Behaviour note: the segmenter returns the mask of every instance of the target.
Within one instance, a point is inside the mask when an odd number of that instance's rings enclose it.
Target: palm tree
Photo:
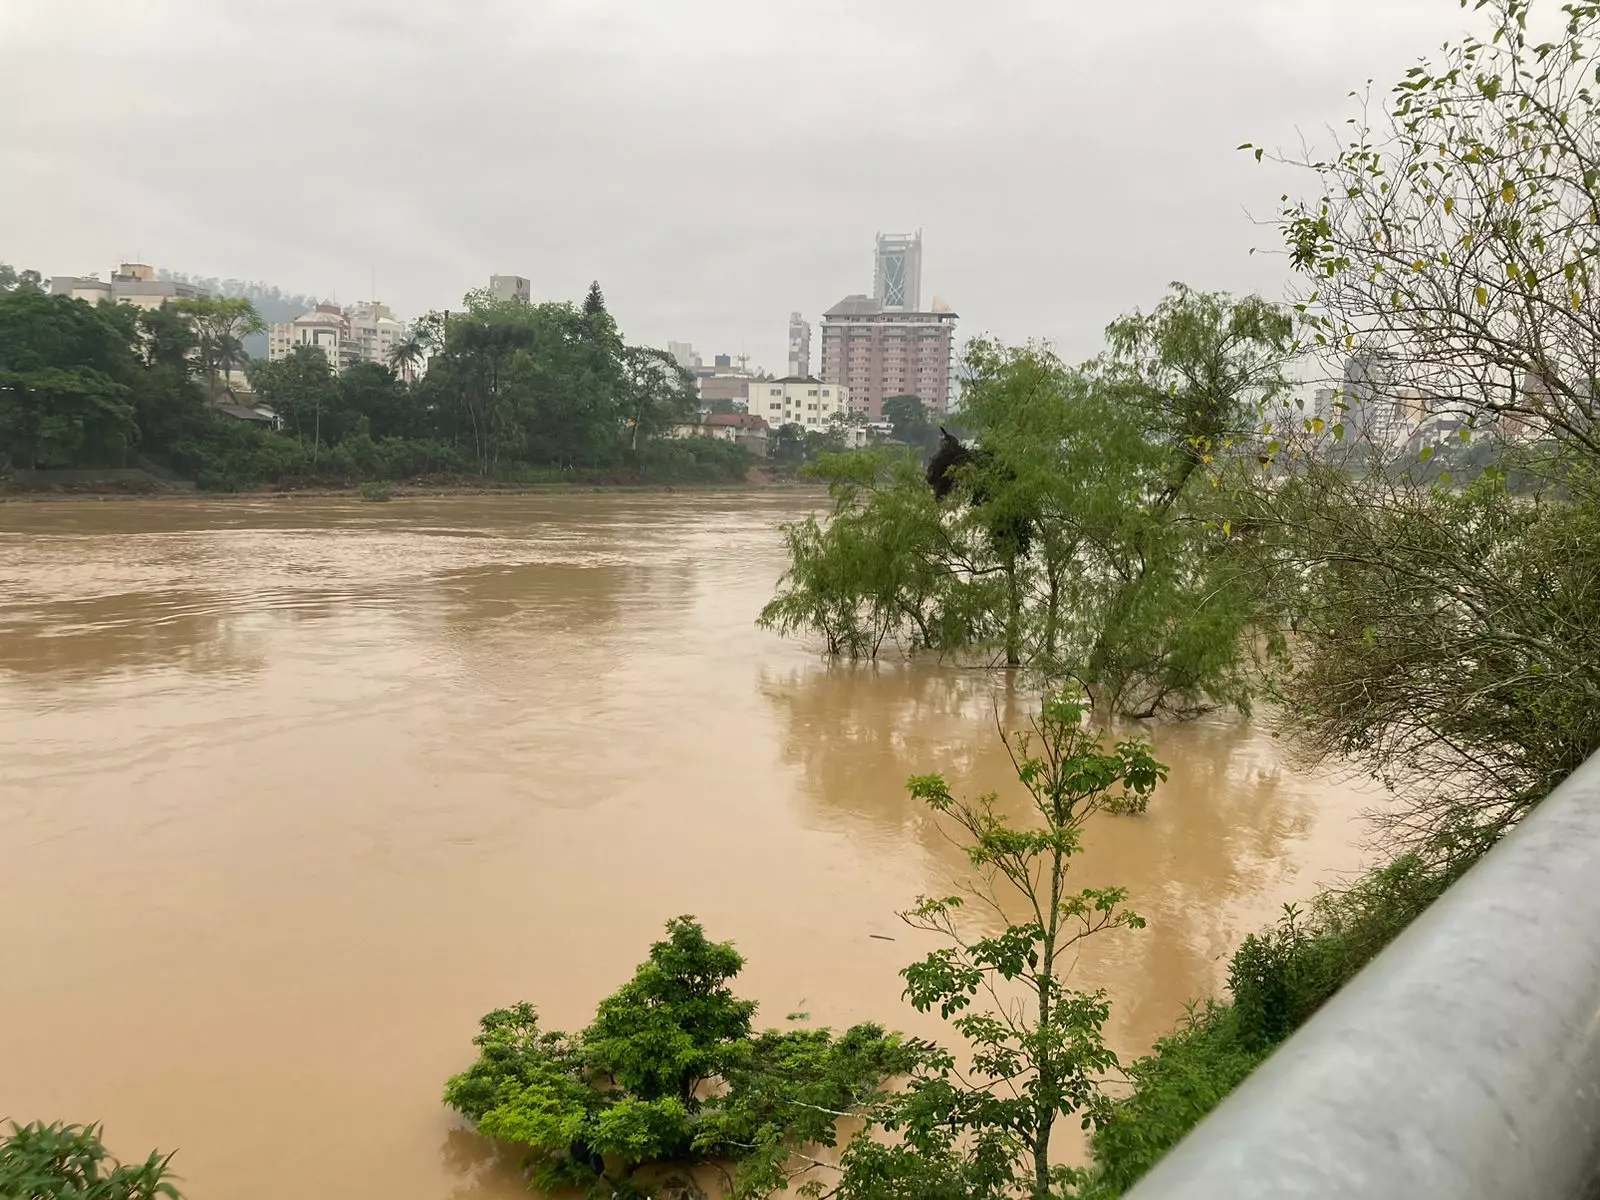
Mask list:
[[[415,333],[410,333],[406,339],[396,344],[391,350],[388,357],[390,367],[397,371],[408,384],[414,381],[416,368],[420,366],[426,357],[426,349],[423,343]]]
[[[226,333],[218,339],[215,349],[215,365],[230,399],[237,400],[228,377],[232,369],[236,367],[243,369],[251,359],[245,350],[241,340],[236,334]]]

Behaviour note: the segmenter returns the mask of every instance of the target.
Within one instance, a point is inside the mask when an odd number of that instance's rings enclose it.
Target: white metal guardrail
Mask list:
[[[1579,768],[1508,836],[1318,1012],[1131,1191],[1127,1200],[1287,1200],[1600,1200],[1600,754]]]

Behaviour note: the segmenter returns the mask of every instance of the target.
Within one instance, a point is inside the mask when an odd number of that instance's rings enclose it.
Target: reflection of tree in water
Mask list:
[[[90,678],[121,671],[173,668],[198,674],[258,672],[266,663],[260,642],[239,629],[238,615],[220,594],[200,591],[175,593],[130,593],[23,604],[0,611],[0,671],[55,684],[65,679]]]
[[[1126,886],[1134,909],[1149,920],[1146,930],[1097,940],[1083,962],[1087,977],[1111,990],[1119,1041],[1140,1046],[1170,1026],[1183,1001],[1215,989],[1221,956],[1272,913],[1259,896],[1280,881],[1287,844],[1306,835],[1315,815],[1311,792],[1318,786],[1281,768],[1270,740],[1249,725],[1221,720],[1114,730],[1111,739],[1144,731],[1172,772],[1143,817],[1096,816],[1085,831],[1085,852],[1074,868],[1078,886]],[[1000,811],[1017,818],[1019,787],[995,723],[1019,729],[1036,705],[1036,696],[1008,689],[1001,676],[916,664],[824,665],[762,675],[761,688],[782,718],[784,759],[802,768],[802,788],[825,823],[863,834],[892,854],[909,842],[928,858],[930,892],[971,874],[964,856],[904,789],[911,774],[943,773],[956,795],[998,794]]]
[[[1010,724],[1023,712],[1016,697],[1007,694],[992,673],[956,671],[912,663],[852,663],[834,662],[782,671],[763,669],[758,686],[784,719],[783,758],[803,768],[803,785],[825,818],[880,837],[926,829],[925,808],[910,799],[904,784],[911,775],[940,771],[957,790],[991,751],[1005,755],[992,726],[997,705],[1002,720]]]
[[[451,1188],[448,1200],[524,1200],[531,1195],[521,1168],[521,1155],[514,1147],[485,1138],[470,1129],[456,1128],[447,1132],[441,1146],[441,1159],[447,1172],[460,1178],[460,1182]]]

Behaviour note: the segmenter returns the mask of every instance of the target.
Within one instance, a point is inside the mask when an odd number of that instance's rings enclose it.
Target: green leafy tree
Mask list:
[[[993,793],[970,802],[955,798],[940,775],[913,778],[908,787],[937,817],[958,829],[975,876],[966,892],[1004,925],[1000,933],[978,937],[960,918],[964,897],[924,898],[903,917],[912,927],[939,934],[948,944],[903,970],[907,998],[920,1011],[936,1010],[962,1034],[970,1049],[970,1067],[943,1051],[920,1066],[907,1088],[888,1097],[875,1111],[875,1124],[898,1140],[862,1135],[845,1152],[839,1200],[910,1200],[915,1196],[995,1198],[1023,1195],[1046,1200],[1079,1176],[1052,1159],[1051,1134],[1058,1120],[1076,1117],[1086,1129],[1106,1120],[1111,1108],[1100,1082],[1118,1063],[1101,1034],[1110,1009],[1104,992],[1075,992],[1066,980],[1081,941],[1112,929],[1142,927],[1143,921],[1124,906],[1124,888],[1072,888],[1069,867],[1080,852],[1083,826],[1097,810],[1142,811],[1166,771],[1142,740],[1127,740],[1109,749],[1084,724],[1084,709],[1066,698],[1048,699],[1029,730],[1006,739],[1026,800],[1027,822],[1013,825]]]
[[[244,364],[243,338],[264,332],[266,325],[248,299],[199,296],[171,301],[173,309],[187,321],[193,331],[201,374],[208,382],[213,394],[222,389],[220,382],[229,369]]]
[[[0,296],[0,449],[16,467],[37,468],[120,465],[125,452],[138,440],[136,413],[129,394],[139,366],[131,347],[131,313],[102,312],[76,300],[19,287]]]
[[[607,315],[607,311],[603,293],[597,281],[592,281],[583,303],[583,312],[585,316],[592,317]]]
[[[902,454],[881,450],[823,457],[803,469],[809,476],[827,480],[834,505],[826,525],[812,517],[783,527],[791,562],[774,597],[762,610],[757,623],[783,634],[821,633],[829,654],[860,658],[875,658],[886,640],[909,627],[913,644],[931,647],[965,639],[965,629],[950,635],[936,623],[963,619],[948,599],[951,539],[932,492],[924,485],[918,466]],[[942,597],[943,605],[934,617],[934,595]]]
[[[580,1036],[540,1031],[534,1007],[524,1003],[483,1017],[478,1062],[446,1084],[445,1102],[472,1120],[483,1134],[530,1147],[534,1183],[541,1187],[580,1186],[596,1195],[635,1194],[642,1169],[678,1161],[717,1160],[737,1164],[736,1194],[761,1195],[785,1183],[803,1146],[835,1144],[836,1120],[867,1105],[886,1078],[909,1070],[923,1051],[872,1025],[857,1026],[838,1039],[822,1029],[752,1034],[755,1003],[735,997],[730,986],[745,962],[730,943],[712,943],[691,917],[669,921],[666,940],[656,943],[628,983],[600,1003],[594,1023]]]
[[[248,377],[255,393],[278,414],[291,434],[310,441],[315,455],[323,444],[323,424],[325,415],[332,416],[339,408],[337,379],[324,353],[313,347],[300,345],[284,358],[274,361],[256,360],[249,365]]]
[[[629,447],[636,452],[642,438],[660,436],[670,426],[688,419],[697,406],[698,395],[694,377],[666,352],[652,347],[628,346],[622,350],[621,359],[627,387],[623,408],[627,415]]]
[[[1303,413],[1275,428],[1261,485],[1237,493],[1261,577],[1273,579],[1295,638],[1295,664],[1278,681],[1296,743],[1314,757],[1353,758],[1396,791],[1401,803],[1387,807],[1388,830],[1404,848],[1452,859],[1477,855],[1600,745],[1596,531],[1600,526],[1600,461],[1595,213],[1600,210],[1600,141],[1592,82],[1600,65],[1600,6],[1575,3],[1547,16],[1526,0],[1480,3],[1488,28],[1408,70],[1374,120],[1358,114],[1349,142],[1330,155],[1296,163],[1312,182],[1311,197],[1286,201],[1279,228],[1296,268],[1303,341],[1342,386],[1352,357],[1383,368],[1365,396],[1345,386],[1333,422]],[[1380,446],[1347,411],[1404,398],[1419,425],[1454,419],[1457,438],[1493,446],[1491,466],[1471,483],[1435,469],[1433,448],[1402,439]]]
[[[806,432],[803,426],[793,423],[786,423],[779,426],[774,432],[773,457],[783,463],[798,465],[804,461],[806,452]]]
[[[1310,175],[1313,195],[1286,199],[1279,226],[1292,262],[1303,278],[1297,297],[1308,345],[1337,360],[1355,348],[1385,356],[1393,368],[1392,385],[1422,392],[1430,412],[1450,411],[1492,425],[1527,427],[1600,455],[1595,306],[1600,247],[1593,230],[1600,205],[1600,93],[1593,87],[1600,60],[1600,5],[1569,3],[1554,11],[1529,0],[1482,0],[1489,27],[1409,69],[1372,120],[1366,107],[1352,119],[1350,140],[1330,154],[1282,160]]]
[[[913,448],[925,459],[932,453],[938,441],[938,432],[930,418],[926,407],[921,399],[914,395],[899,395],[884,399],[882,406],[883,418],[893,426],[895,439]]]
[[[870,607],[873,638],[829,639],[851,649],[893,641],[1034,670],[1046,679],[1074,681],[1104,712],[1143,717],[1161,712],[1188,715],[1220,704],[1247,705],[1258,673],[1251,638],[1265,623],[1259,584],[1233,552],[1230,521],[1213,497],[1212,474],[1239,455],[1254,426],[1254,411],[1282,394],[1292,332],[1289,317],[1256,298],[1237,299],[1176,288],[1151,314],[1133,314],[1110,327],[1108,353],[1081,369],[1069,368],[1043,346],[1009,347],[979,339],[970,346],[963,418],[979,445],[974,449],[948,439],[929,463],[927,478],[900,469],[863,487],[848,470],[839,478],[832,520],[840,534],[804,531],[791,548],[813,559],[781,584],[776,627],[802,633],[807,612],[838,614],[845,598]],[[867,564],[859,553],[825,556],[869,528],[878,551],[898,560],[893,569]],[[874,582],[845,588],[838,567],[855,562]],[[791,588],[828,579],[827,604]],[[877,585],[892,579],[907,589],[891,604]]]
[[[33,1123],[21,1126],[13,1122],[8,1134],[0,1139],[0,1196],[22,1200],[155,1200],[159,1197],[180,1200],[169,1169],[171,1156],[152,1152],[142,1164],[121,1164],[109,1155],[100,1141],[100,1126]]]

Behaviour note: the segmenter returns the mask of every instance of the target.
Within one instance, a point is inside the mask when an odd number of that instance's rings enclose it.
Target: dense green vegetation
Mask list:
[[[1215,476],[1250,430],[1255,412],[1283,396],[1291,332],[1289,316],[1257,299],[1236,300],[1177,287],[1151,314],[1134,314],[1113,325],[1107,355],[1083,368],[1069,368],[1044,347],[1010,348],[982,341],[972,346],[962,419],[982,447],[973,454],[948,441],[925,477],[913,459],[885,455],[822,460],[812,470],[831,484],[835,510],[826,525],[811,519],[787,529],[793,566],[761,621],[783,632],[820,632],[832,652],[872,658],[888,643],[1027,667],[1051,681],[1074,680],[1106,711],[1142,716],[1248,702],[1246,633],[1263,624],[1255,590],[1239,571],[1217,502]]]
[[[119,1164],[101,1144],[99,1127],[35,1123],[20,1125],[13,1122],[8,1133],[0,1139],[0,1196],[17,1200],[155,1200],[159,1197],[179,1200],[169,1168],[171,1156],[153,1152],[140,1164]]]
[[[430,315],[390,365],[359,363],[337,374],[319,352],[304,348],[279,363],[247,359],[243,345],[263,324],[247,298],[183,299],[154,312],[56,297],[14,279],[0,294],[0,469],[121,467],[152,461],[214,490],[449,476],[524,484],[588,481],[741,482],[752,462],[745,450],[714,439],[669,440],[661,435],[694,409],[694,381],[661,351],[624,343],[595,288],[584,305],[506,303],[474,293],[461,313]],[[208,401],[232,399],[226,372],[244,366],[255,395],[279,413],[281,432],[237,420]]]
[[[481,1133],[528,1147],[532,1183],[543,1188],[579,1186],[598,1196],[632,1195],[660,1179],[661,1169],[704,1160],[733,1165],[735,1194],[760,1196],[783,1183],[799,1146],[835,1144],[837,1119],[869,1103],[887,1078],[909,1072],[927,1051],[873,1025],[858,1025],[838,1037],[814,1028],[753,1033],[755,1002],[736,998],[729,985],[745,964],[731,943],[712,943],[692,917],[668,921],[666,939],[653,945],[632,979],[600,1003],[593,1023],[579,1035],[540,1031],[534,1006],[523,1003],[484,1016],[477,1061],[445,1087],[445,1102],[474,1122]]]
[[[1079,688],[1100,717],[1174,715],[1265,700],[1288,745],[1308,762],[1336,761],[1369,773],[1392,793],[1378,824],[1393,860],[1349,886],[1325,891],[1241,945],[1230,961],[1228,997],[1198,1000],[1185,1023],[1127,1071],[1128,1092],[1089,1114],[1095,1165],[1061,1187],[1085,1196],[1117,1196],[1600,744],[1600,326],[1596,320],[1600,164],[1595,107],[1600,5],[1566,5],[1547,43],[1530,38],[1527,0],[1487,0],[1492,29],[1409,71],[1376,128],[1363,122],[1334,154],[1297,163],[1316,180],[1312,199],[1287,198],[1279,229],[1303,284],[1285,307],[1176,288],[1155,310],[1113,323],[1099,358],[1073,369],[1038,347],[974,346],[965,413],[975,444],[944,443],[927,469],[885,456],[817,463],[835,498],[831,519],[790,526],[791,569],[760,619],[783,632],[820,634],[830,654],[870,658],[889,646],[1018,668],[1039,686]],[[1391,396],[1400,388],[1450,440],[1388,438],[1343,384],[1328,415],[1307,412],[1291,378],[1340,380],[1350,359],[1378,365]],[[970,1194],[960,1163],[883,1195]]]
[[[820,639],[830,654],[869,659],[892,647],[1008,669],[1050,698],[1013,752],[1025,820],[996,796],[959,801],[936,774],[911,780],[911,791],[963,845],[999,931],[961,923],[962,896],[923,898],[905,919],[947,943],[903,972],[909,1002],[949,1020],[965,1045],[951,1050],[906,1042],[882,1030],[753,1032],[754,1006],[730,991],[743,959],[683,917],[581,1034],[544,1033],[526,1003],[484,1017],[477,1062],[447,1085],[446,1100],[487,1134],[529,1147],[536,1180],[628,1195],[679,1163],[728,1163],[737,1195],[782,1186],[852,1115],[868,1127],[844,1146],[838,1177],[806,1186],[843,1199],[1117,1197],[1586,758],[1600,749],[1600,240],[1600,123],[1594,110],[1600,4],[1568,4],[1547,43],[1529,39],[1529,0],[1484,0],[1492,28],[1407,72],[1375,127],[1360,118],[1348,144],[1307,162],[1312,194],[1287,200],[1278,226],[1300,282],[1286,305],[1175,286],[1156,306],[1112,323],[1101,355],[1074,367],[1041,346],[972,345],[962,418],[971,442],[939,439],[909,397],[885,405],[904,450],[842,455],[830,436],[778,430],[777,457],[829,483],[832,515],[786,528],[792,564],[761,622]],[[659,353],[623,344],[595,287],[581,305],[505,305],[474,295],[463,313],[431,316],[392,365],[333,373],[315,355],[250,366],[251,385],[285,417],[282,434],[230,424],[205,405],[248,334],[249,312],[224,300],[140,315],[42,296],[37,279],[0,269],[0,441],[14,466],[97,464],[153,452],[212,487],[307,479],[378,481],[441,472],[527,480],[592,471],[732,475],[744,460],[721,443],[660,440],[688,402],[685,377]],[[1230,956],[1226,996],[1199,997],[1180,1026],[1124,1071],[1101,1037],[1112,997],[1070,989],[1062,960],[1077,938],[1139,927],[1120,890],[1068,886],[1084,823],[1098,812],[1140,812],[1164,774],[1138,739],[1104,748],[1090,721],[1166,717],[1261,706],[1307,762],[1337,761],[1385,784],[1387,865],[1289,909]],[[1355,355],[1376,362],[1451,432],[1446,446],[1377,437],[1345,393],[1330,413],[1306,413],[1295,381],[1338,378]],[[1051,1160],[1050,1130],[1067,1118],[1091,1131],[1093,1164],[1074,1171]]]

